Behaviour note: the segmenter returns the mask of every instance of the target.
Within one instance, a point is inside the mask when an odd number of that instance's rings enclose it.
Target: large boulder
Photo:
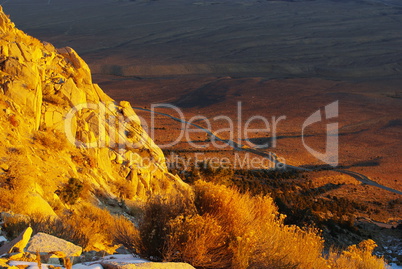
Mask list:
[[[68,256],[80,256],[82,253],[82,247],[75,245],[72,243],[54,236],[43,233],[39,233],[32,237],[28,244],[27,251],[30,252],[36,253],[37,251],[42,252],[61,252]]]
[[[19,236],[10,242],[7,243],[3,245],[0,249],[0,255],[1,255],[13,252],[23,252],[25,248],[31,237],[33,231],[31,227],[29,227],[23,231]]]

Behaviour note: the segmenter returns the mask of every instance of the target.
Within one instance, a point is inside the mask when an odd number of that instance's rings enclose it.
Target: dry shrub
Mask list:
[[[68,100],[65,99],[63,95],[60,91],[57,91],[57,93],[54,89],[52,90],[43,92],[43,101],[49,103],[56,105],[60,105],[65,106],[69,105],[69,104]]]
[[[94,168],[97,166],[97,162],[95,158],[92,156],[84,153],[80,153],[76,155],[71,155],[71,159],[79,166],[87,168]]]
[[[132,201],[126,201],[126,205],[128,209],[127,213],[131,216],[138,222],[143,219],[145,209],[144,208],[145,206],[143,202],[139,200],[133,201],[135,200],[130,200]]]
[[[78,229],[88,240],[87,244],[83,246],[85,251],[96,250],[106,250],[112,253],[115,248],[116,244],[121,244],[130,250],[133,251],[138,249],[137,242],[139,242],[139,233],[133,223],[121,216],[117,216],[111,215],[107,209],[102,209],[92,206],[84,206],[74,214],[68,218],[67,222]],[[126,238],[123,236],[129,236]]]
[[[79,209],[66,220],[69,224],[75,227],[88,239],[88,243],[83,246],[85,251],[94,250],[98,250],[100,246],[111,247],[113,246],[113,231],[114,227],[115,217],[111,215],[109,211],[105,209],[101,209],[93,206],[84,206]]]
[[[383,259],[376,256],[372,255],[374,249],[377,245],[373,240],[369,239],[359,243],[358,245],[354,245],[350,246],[345,250],[341,252],[331,251],[331,254],[329,256],[329,260],[331,263],[331,268],[338,269],[348,268],[365,269],[385,269],[385,264]]]
[[[2,213],[3,221],[3,230],[6,234],[8,239],[13,239],[15,238],[23,231],[29,226],[29,218],[28,216],[18,215],[13,215],[5,213],[4,216]]]
[[[15,198],[14,194],[9,191],[11,190],[1,187],[0,188],[0,211],[2,212],[6,212],[11,210],[12,206],[16,204],[14,198],[15,200]]]
[[[247,193],[242,194],[235,189],[200,181],[195,184],[196,196],[196,202],[201,214],[209,214],[215,218],[225,231],[228,231],[231,240],[228,247],[233,254],[231,268],[319,268],[326,263],[321,256],[323,248],[322,240],[315,230],[303,230],[295,226],[285,226],[283,223],[284,216],[279,215],[276,207],[273,202],[272,198],[265,196],[253,196]]]
[[[113,182],[113,185],[115,189],[114,191],[118,196],[121,199],[126,199],[130,200],[134,198],[136,196],[137,192],[136,188],[134,186],[133,182],[129,180],[117,180]]]
[[[69,257],[65,257],[64,259],[63,257],[63,264],[65,268],[66,269],[72,269],[73,264],[72,263],[71,259]]]
[[[0,187],[12,191],[14,190],[21,193],[25,193],[29,191],[33,187],[34,183],[35,171],[33,166],[26,163],[26,156],[22,156],[18,153],[10,153],[9,157],[7,162],[8,168],[6,172],[0,174]]]
[[[184,216],[190,215],[195,211],[193,201],[189,198],[181,196],[168,196],[164,197],[160,196],[154,196],[149,199],[144,209],[144,215],[139,226],[141,242],[141,246],[140,253],[146,257],[152,257],[156,260],[162,260],[167,242],[169,233],[168,227],[170,221],[181,215]]]
[[[10,124],[15,127],[18,127],[20,123],[15,114],[11,114],[13,115],[10,115],[8,119],[9,119]]]
[[[13,211],[18,213],[26,207],[26,198],[34,186],[35,172],[35,168],[31,165],[26,163],[26,156],[20,155],[19,152],[10,152],[9,157],[7,162],[8,168],[4,173],[0,173],[0,207],[1,211]]]
[[[130,221],[124,217],[120,216],[115,219],[114,227],[112,231],[111,231],[113,238],[114,245],[115,244],[120,244],[124,246],[126,248],[132,253],[137,253],[140,245],[140,235],[138,230],[131,221]]]
[[[186,217],[180,216],[169,222],[169,234],[166,246],[164,250],[164,259],[171,261],[184,261],[196,267],[205,268],[226,268],[230,266],[233,255],[230,250],[228,244],[230,240],[229,235],[212,216],[206,214],[202,216],[196,215]]]
[[[55,192],[60,198],[64,203],[71,205],[75,204],[78,199],[79,198],[84,187],[82,182],[78,179],[74,178],[70,178],[68,182],[68,183],[63,186],[59,187]]]
[[[384,268],[384,261],[371,255],[372,245],[365,243],[356,247],[351,247],[339,256],[332,256],[326,259],[322,255],[324,246],[323,241],[318,230],[311,228],[302,229],[296,226],[283,225],[285,216],[279,214],[275,205],[270,197],[262,196],[253,196],[247,193],[242,194],[235,189],[198,180],[195,184],[195,204],[198,212],[187,212],[187,214],[179,214],[174,218],[166,222],[167,214],[163,215],[163,221],[158,224],[160,233],[165,237],[158,244],[164,243],[163,256],[166,261],[182,261],[187,262],[199,268],[233,268],[237,269],[250,268],[268,268],[283,269],[298,268],[302,269],[321,268],[349,268],[353,269],[378,268]],[[158,235],[158,231],[149,229],[148,232],[152,232],[154,237]],[[161,210],[153,212],[162,214],[164,208],[159,205]],[[158,214],[153,218],[157,219]]]
[[[60,151],[66,148],[69,142],[68,142],[65,134],[57,130],[54,130],[48,129],[45,131],[36,131],[33,136],[33,140],[46,147],[52,149],[50,150],[55,150]]]

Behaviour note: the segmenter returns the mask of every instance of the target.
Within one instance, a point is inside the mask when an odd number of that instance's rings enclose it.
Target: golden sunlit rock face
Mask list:
[[[151,193],[176,189],[185,187],[181,180],[168,173],[166,167],[162,152],[142,129],[140,121],[128,102],[117,104],[96,85],[92,83],[91,72],[87,64],[70,48],[57,49],[52,45],[29,36],[17,29],[0,8],[0,130],[1,134],[0,141],[1,176],[7,180],[1,187],[2,196],[1,205],[4,209],[19,213],[29,213],[40,212],[50,215],[77,202],[84,203],[102,203],[102,198],[127,200],[144,199]],[[67,188],[71,178],[76,178],[86,194],[71,199],[71,195],[63,195],[72,189]],[[65,189],[60,188],[63,184],[67,184]]]

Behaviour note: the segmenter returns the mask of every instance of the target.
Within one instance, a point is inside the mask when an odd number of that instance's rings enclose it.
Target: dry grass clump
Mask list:
[[[114,229],[110,232],[112,232],[113,242],[116,244],[120,244],[124,246],[128,250],[132,253],[137,253],[140,245],[140,235],[138,230],[134,225],[134,224],[127,219],[121,216],[116,218],[115,217]]]
[[[166,246],[169,234],[168,225],[169,227],[169,222],[179,216],[186,216],[192,214],[195,209],[192,200],[183,196],[168,196],[164,197],[160,196],[150,197],[144,209],[144,214],[139,226],[141,243],[139,251],[145,257],[152,257],[157,260],[161,260],[165,254],[164,250]]]
[[[196,194],[196,204],[200,211],[201,215],[209,214],[213,216],[223,228],[223,230],[230,232],[230,237],[229,248],[233,254],[231,268],[253,268],[257,267],[264,268],[318,268],[326,264],[321,255],[323,248],[323,242],[317,231],[313,229],[307,229],[303,230],[295,226],[287,226],[283,224],[284,216],[279,215],[276,207],[271,198],[266,196],[252,196],[248,193],[242,194],[236,190],[225,187],[203,182],[197,182],[195,186]]]
[[[350,246],[345,250],[341,252],[337,251],[331,251],[331,254],[329,256],[329,261],[331,265],[331,268],[338,269],[348,268],[369,269],[385,269],[384,260],[372,254],[373,250],[377,247],[376,243],[373,240],[369,239],[359,243],[358,245],[354,245]]]
[[[26,157],[19,154],[19,152],[14,152],[10,152],[9,157],[7,163],[8,168],[0,174],[0,211],[10,211],[18,212],[26,206],[26,198],[29,194],[34,185],[34,180],[35,176],[30,165],[25,162]]]
[[[34,132],[33,139],[33,140],[38,142],[40,144],[52,150],[55,150],[60,151],[66,148],[69,142],[68,142],[65,134],[57,130],[54,130],[48,129],[45,131],[38,131]]]
[[[15,114],[13,114],[9,116],[8,119],[11,125],[15,127],[18,127],[20,123]]]
[[[43,101],[49,103],[56,105],[60,105],[65,106],[69,105],[69,102],[65,98],[61,91],[57,91],[53,88],[51,89],[47,84],[46,87],[43,92]]]
[[[207,214],[203,216],[195,215],[186,217],[180,216],[169,222],[168,226],[169,234],[164,252],[164,259],[171,261],[185,261],[196,267],[207,268],[228,268],[231,264],[233,258],[233,254],[228,243],[230,242],[230,235],[218,222],[213,216]]]
[[[88,243],[84,246],[84,250],[96,250],[102,247],[113,247],[114,243],[114,238],[115,222],[118,217],[111,215],[109,211],[105,209],[101,209],[93,206],[84,206],[79,209],[73,214],[69,216],[68,223],[75,227],[88,239]]]
[[[137,192],[137,190],[133,182],[129,180],[124,179],[124,180],[115,181],[112,183],[114,188],[114,193],[116,193],[119,197],[121,199],[126,199],[130,200],[134,198],[136,196]]]
[[[95,158],[92,156],[81,152],[81,153],[73,155],[71,155],[71,158],[78,166],[88,168],[94,168],[97,166],[97,162]]]
[[[66,184],[55,191],[55,195],[56,193],[64,203],[71,205],[75,204],[78,199],[80,196],[83,189],[83,183],[78,179],[74,178],[70,178],[67,184]]]

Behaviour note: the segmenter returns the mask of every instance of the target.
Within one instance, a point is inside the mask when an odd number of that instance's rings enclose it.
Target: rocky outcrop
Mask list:
[[[76,177],[90,185],[93,196],[97,193],[120,199],[144,199],[151,193],[163,192],[167,190],[181,191],[184,186],[179,178],[169,175],[162,152],[142,128],[140,120],[128,102],[117,103],[104,93],[98,85],[93,84],[89,67],[72,48],[57,49],[49,43],[40,41],[18,30],[0,8],[0,130],[2,134],[0,141],[0,158],[2,163],[11,163],[13,158],[23,163],[23,167],[29,167],[28,172],[23,175],[31,185],[27,186],[26,197],[38,196],[53,208],[61,202],[53,193],[59,185],[68,182],[69,178]],[[44,214],[55,215],[50,207],[42,206]],[[22,173],[19,168],[16,172],[12,165],[4,173]],[[24,156],[23,160],[19,157],[15,155]]]

